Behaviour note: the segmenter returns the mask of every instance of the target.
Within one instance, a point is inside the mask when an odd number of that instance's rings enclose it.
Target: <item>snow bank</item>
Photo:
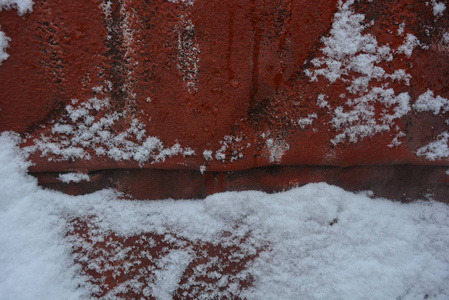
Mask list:
[[[105,190],[88,195],[75,197],[39,188],[34,179],[26,174],[27,165],[15,145],[18,141],[14,135],[3,133],[0,138],[0,281],[1,299],[85,299],[96,289],[81,274],[80,267],[73,263],[72,246],[84,242],[65,237],[69,227],[66,220],[89,217],[96,227],[95,235],[99,238],[111,232],[121,236],[131,236],[151,232],[163,235],[168,239],[179,238],[172,243],[182,243],[181,239],[226,245],[236,240],[241,242],[239,255],[251,254],[257,249],[264,249],[237,277],[249,274],[254,278],[254,286],[243,289],[233,289],[209,291],[199,298],[230,295],[252,299],[291,299],[300,296],[306,299],[447,299],[449,294],[449,206],[435,202],[417,202],[406,205],[383,199],[371,199],[365,194],[354,194],[326,184],[312,184],[285,192],[271,195],[253,191],[216,194],[202,201],[189,200],[139,201],[119,200],[119,196],[113,190]],[[171,251],[153,263],[160,268],[148,280],[147,286],[133,285],[145,295],[152,295],[159,299],[168,299],[179,283],[180,277],[194,254],[181,249]],[[224,232],[232,232],[227,239]],[[232,283],[233,278],[224,278]]]
[[[71,262],[70,253],[70,244],[64,243],[63,220],[60,215],[54,213],[51,202],[59,198],[63,202],[64,196],[51,192],[45,192],[39,189],[35,180],[31,177],[26,175],[27,164],[19,158],[19,154],[13,142],[16,137],[2,133],[0,140],[0,270],[0,296],[1,300],[26,299],[81,299],[82,291],[76,288],[81,277],[77,275],[76,268]],[[48,194],[52,200],[45,198]]]

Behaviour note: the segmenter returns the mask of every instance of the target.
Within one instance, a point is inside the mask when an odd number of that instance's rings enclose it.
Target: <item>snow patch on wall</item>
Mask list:
[[[375,65],[382,61],[391,61],[393,58],[391,48],[387,45],[379,46],[375,37],[370,34],[364,34],[363,31],[368,26],[363,24],[364,19],[364,15],[355,13],[349,8],[353,1],[347,1],[344,3],[340,3],[339,11],[334,15],[334,19],[331,31],[329,36],[323,38],[324,47],[321,50],[324,57],[316,58],[311,61],[315,69],[313,70],[306,70],[306,74],[311,78],[311,81],[316,81],[318,76],[324,76],[332,83],[344,76],[353,71],[360,74],[359,80],[364,82],[366,86],[369,81],[374,78],[380,79],[385,74],[385,70]]]
[[[402,22],[398,27],[397,34],[400,36],[404,33],[405,23],[406,22]]]
[[[320,94],[319,96],[318,94],[317,101],[317,105],[321,108],[326,108],[330,109],[329,103],[325,100],[326,96],[325,94]]]
[[[300,129],[304,129],[308,126],[310,126],[312,125],[314,120],[318,117],[316,113],[311,113],[313,114],[308,114],[306,118],[304,118],[298,119],[297,124],[302,128]]]
[[[227,161],[232,162],[243,158],[242,150],[250,147],[252,145],[249,143],[244,143],[243,137],[239,136],[233,136],[227,135],[220,141],[221,147],[215,153],[215,158],[220,161],[225,162]]]
[[[277,139],[269,138],[267,139],[266,140],[266,146],[268,150],[270,155],[269,158],[270,163],[280,163],[283,156],[285,152],[289,150],[290,148],[289,144],[284,141],[286,140],[281,139]]]
[[[428,111],[426,112],[431,112],[435,115],[443,114],[449,111],[449,100],[440,96],[439,95],[435,96],[433,90],[428,89],[426,92],[419,96],[413,107],[416,111],[421,112]],[[436,140],[418,149],[416,153],[419,156],[425,157],[429,160],[436,160],[445,158],[449,157],[449,131],[445,131],[436,137]],[[448,122],[449,120],[445,121]]]
[[[419,41],[415,36],[411,34],[407,34],[404,42],[402,45],[398,47],[397,52],[398,53],[403,53],[408,57],[410,57],[413,51],[416,46],[420,45]]]
[[[437,136],[436,140],[418,149],[417,154],[418,156],[422,156],[429,160],[433,161],[436,160],[449,157],[449,132],[447,131],[444,132]]]
[[[17,9],[19,15],[22,15],[26,13],[31,13],[33,9],[33,4],[34,4],[33,0],[0,0],[0,11],[4,10],[3,9],[7,10],[12,9]]]
[[[138,119],[132,117],[130,121],[125,112],[107,112],[110,106],[109,99],[92,98],[79,104],[77,100],[72,100],[72,105],[66,106],[65,111],[59,119],[51,126],[51,134],[43,134],[33,140],[34,145],[26,148],[28,152],[39,151],[50,160],[65,160],[84,159],[89,160],[93,154],[99,157],[108,157],[117,161],[126,160],[134,160],[140,163],[165,161],[166,158],[177,155],[190,156],[196,153],[190,148],[183,148],[178,142],[171,147],[166,147],[157,137],[147,136],[144,126]],[[119,130],[120,124],[127,122],[126,127]]]
[[[404,132],[400,131],[400,129],[398,126],[396,129],[397,134],[396,135],[391,142],[387,146],[391,148],[395,148],[401,145],[402,143],[403,142],[399,139],[406,137],[406,134]]]
[[[431,0],[431,2],[433,9],[433,14],[437,17],[441,17],[443,15],[446,8],[446,4],[445,6],[444,2],[439,2],[435,0]]]
[[[310,77],[310,81],[317,81],[320,76],[324,77],[331,83],[342,82],[347,85],[347,94],[341,95],[342,99],[348,99],[343,106],[333,108],[324,100],[326,95],[321,94],[318,98],[319,107],[326,108],[333,117],[331,124],[339,133],[330,141],[334,144],[347,142],[354,143],[382,132],[394,131],[399,128],[396,124],[403,116],[410,112],[410,97],[407,92],[398,93],[389,86],[389,81],[401,82],[405,85],[409,85],[411,77],[405,70],[399,69],[389,74],[380,64],[392,61],[395,53],[402,53],[409,57],[414,48],[420,42],[412,35],[408,33],[403,44],[396,51],[388,45],[380,45],[374,36],[363,31],[373,24],[364,24],[365,15],[354,12],[351,7],[354,1],[348,1],[340,2],[339,9],[335,15],[330,35],[322,39],[324,45],[321,51],[321,55],[311,61],[313,68],[305,71],[306,75]],[[383,82],[382,86],[370,87],[371,82]],[[380,112],[376,112],[376,108],[380,104],[384,107]],[[402,135],[397,132],[396,138]],[[399,33],[403,31],[400,26]]]
[[[428,89],[425,93],[419,96],[413,107],[416,111],[420,112],[427,111],[431,112],[436,115],[441,113],[445,113],[449,111],[449,100],[440,96],[434,96],[434,92],[432,90]]]
[[[209,161],[213,159],[213,151],[209,150],[204,150],[203,152],[203,156],[206,161]]]
[[[396,95],[393,89],[373,88],[370,92],[361,97],[355,99],[350,102],[352,110],[346,111],[341,107],[337,107],[334,112],[334,116],[330,124],[342,133],[336,135],[331,141],[334,144],[344,143],[347,139],[351,143],[355,143],[366,137],[370,137],[381,132],[387,132],[391,130],[395,120],[401,118],[410,111],[409,101],[410,97],[407,92]],[[382,103],[386,108],[381,112],[380,116],[376,116],[375,109],[376,103]],[[388,108],[392,108],[391,112]]]
[[[7,59],[9,56],[9,55],[6,51],[6,50],[9,46],[9,41],[11,41],[12,40],[8,37],[6,35],[2,30],[1,32],[1,26],[0,28],[0,65],[1,65],[3,61]]]
[[[12,9],[17,9],[20,16],[26,13],[31,13],[33,5],[34,4],[32,0],[0,0],[0,13],[3,9],[7,10]],[[1,29],[0,25],[0,67],[4,60],[6,60],[10,55],[6,53],[6,49],[9,47],[9,43],[11,40],[11,38],[7,37],[5,33]]]

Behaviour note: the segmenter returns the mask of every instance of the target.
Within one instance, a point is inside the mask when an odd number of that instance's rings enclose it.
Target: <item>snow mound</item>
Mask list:
[[[204,200],[127,201],[111,190],[104,190],[88,195],[75,197],[39,188],[35,179],[26,174],[27,164],[16,145],[19,141],[14,134],[3,133],[0,137],[0,287],[1,299],[62,299],[86,299],[96,294],[105,283],[98,277],[96,282],[85,270],[104,270],[114,274],[124,268],[146,270],[109,289],[100,299],[121,299],[120,294],[127,291],[139,292],[143,297],[153,296],[157,299],[170,299],[176,289],[193,292],[198,300],[224,297],[255,299],[290,299],[300,297],[308,299],[447,299],[449,295],[449,205],[431,201],[402,204],[383,199],[370,199],[368,193],[354,194],[324,183],[313,184],[276,194],[267,194],[253,191],[216,194]],[[151,260],[151,266],[141,267],[142,260],[126,256],[132,251],[129,245],[109,242],[110,253],[97,246],[105,242],[110,235],[133,239],[144,249],[166,245],[172,245]],[[237,261],[243,257],[251,258],[240,271],[230,276],[221,269],[213,267],[220,256],[192,268],[191,262],[206,255],[208,248],[227,247],[232,250],[226,260]],[[84,220],[91,224],[89,236],[72,234],[74,220]],[[162,236],[162,241],[144,240],[148,234]],[[207,275],[214,279],[214,285],[198,282]],[[242,278],[252,278],[250,286],[238,285]],[[190,244],[210,245],[195,252]],[[82,249],[83,256],[73,250]],[[194,289],[203,285],[203,290]]]

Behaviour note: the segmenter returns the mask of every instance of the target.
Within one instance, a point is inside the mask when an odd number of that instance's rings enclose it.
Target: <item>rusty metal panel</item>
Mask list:
[[[237,189],[253,188],[279,190],[296,184],[323,180],[344,186],[337,175],[352,167],[352,179],[362,176],[356,170],[358,166],[393,166],[397,165],[436,166],[435,174],[440,174],[442,167],[449,166],[449,28],[448,10],[440,10],[430,2],[414,0],[385,2],[316,0],[246,1],[241,0],[151,1],[35,1],[32,13],[18,16],[16,11],[0,11],[1,30],[11,39],[7,51],[11,56],[0,65],[0,131],[12,130],[20,133],[35,165],[29,170],[39,175],[42,183],[83,193],[96,187],[69,187],[57,181],[57,172],[108,173],[97,187],[111,185],[144,196],[148,190],[116,174],[117,170],[138,173],[150,168],[147,185],[156,184],[159,170],[176,170],[160,186],[176,182],[179,192],[170,195],[163,191],[150,197],[195,197],[218,191],[233,189],[231,171],[259,180],[257,184],[251,184],[252,179],[242,180]],[[293,171],[277,177],[256,168],[316,166],[315,175]],[[327,166],[341,169],[333,175],[316,176],[318,168]],[[345,182],[354,189],[364,187],[364,183],[349,180]],[[444,176],[436,175],[439,185],[446,186]],[[372,175],[366,182],[375,182]]]

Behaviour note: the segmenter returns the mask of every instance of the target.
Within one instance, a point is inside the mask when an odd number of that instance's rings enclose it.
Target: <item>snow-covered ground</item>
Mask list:
[[[276,194],[267,194],[253,191],[216,194],[204,200],[162,201],[140,201],[120,200],[120,195],[111,190],[103,190],[89,195],[73,197],[38,187],[35,179],[26,174],[27,164],[17,146],[14,134],[3,133],[0,138],[0,270],[0,300],[15,299],[88,299],[95,290],[80,266],[75,263],[72,245],[84,243],[68,233],[71,229],[68,220],[88,218],[95,228],[97,238],[108,232],[124,237],[152,233],[171,238],[175,244],[186,240],[225,245],[237,240],[241,243],[237,257],[259,253],[238,275],[225,278],[228,282],[226,290],[206,290],[198,298],[211,299],[225,296],[252,299],[449,299],[449,205],[430,201],[402,204],[384,199],[371,199],[368,193],[354,194],[326,184],[313,184]],[[143,295],[151,295],[159,299],[170,299],[184,270],[197,254],[188,247],[179,247],[154,261],[157,269],[144,285],[130,287],[144,290]],[[253,286],[242,288],[232,282],[249,275],[253,278]],[[103,299],[115,299],[116,291],[110,291]],[[96,268],[98,262],[87,261]],[[183,285],[195,284],[189,281]]]

